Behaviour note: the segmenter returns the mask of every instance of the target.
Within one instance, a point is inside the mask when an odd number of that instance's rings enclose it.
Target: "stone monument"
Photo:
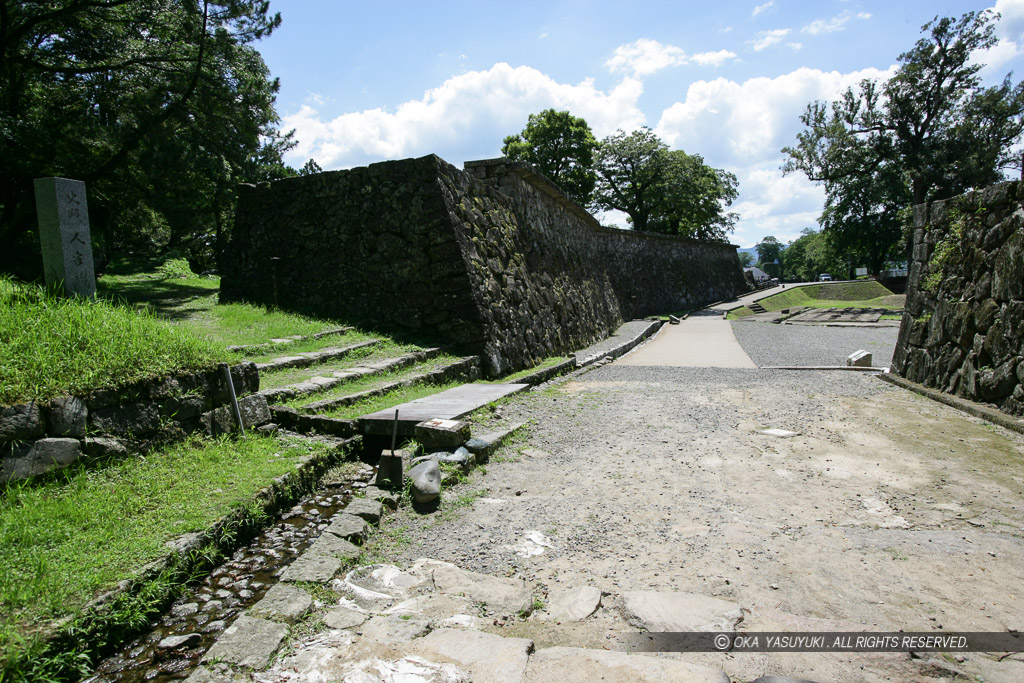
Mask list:
[[[61,288],[65,294],[94,298],[96,291],[95,275],[84,181],[50,177],[36,179],[34,183],[40,239],[46,283],[48,287]]]

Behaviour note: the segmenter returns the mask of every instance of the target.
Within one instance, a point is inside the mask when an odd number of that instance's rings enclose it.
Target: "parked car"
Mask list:
[[[831,275],[827,273],[822,273],[821,275],[820,273],[818,280],[822,282],[828,281],[832,281],[832,279],[833,279]]]

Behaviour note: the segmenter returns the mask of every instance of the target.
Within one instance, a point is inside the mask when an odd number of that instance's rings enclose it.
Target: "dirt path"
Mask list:
[[[531,637],[538,647],[568,645],[600,648],[611,632],[624,630],[621,595],[628,590],[682,591],[731,600],[745,608],[740,630],[1002,631],[1021,628],[1024,575],[1024,438],[866,376],[839,372],[818,373],[704,368],[655,368],[611,364],[501,407],[494,424],[534,419],[529,435],[446,495],[441,511],[425,517],[402,511],[388,520],[376,550],[386,559],[407,565],[420,556],[449,561],[472,571],[528,579],[539,593],[592,585],[607,593],[601,610],[587,621],[556,626],[533,619],[494,627],[501,635]],[[1024,660],[971,653],[961,661],[909,658],[904,654],[706,654],[666,655],[724,670],[737,681],[772,673],[816,680],[935,680],[960,671],[992,681],[1015,681],[1024,678]],[[800,433],[782,439],[758,433],[769,426]]]

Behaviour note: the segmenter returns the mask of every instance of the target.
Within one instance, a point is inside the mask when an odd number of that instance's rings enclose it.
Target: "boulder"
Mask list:
[[[420,505],[432,502],[439,498],[441,489],[441,473],[437,460],[429,458],[413,466],[409,471],[409,476],[413,500]]]

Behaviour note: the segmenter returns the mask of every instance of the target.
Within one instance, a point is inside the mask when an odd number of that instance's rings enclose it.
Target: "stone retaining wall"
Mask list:
[[[59,397],[46,402],[34,402],[12,406],[0,406],[0,481],[24,479],[72,464],[84,455],[94,457],[127,453],[121,440],[174,439],[199,430],[211,435],[236,430],[236,420],[230,402],[230,391],[222,368],[196,373],[180,373],[173,376],[140,381],[121,388],[97,390],[86,396]],[[244,362],[230,369],[237,396],[258,391],[259,377],[254,363]],[[239,398],[246,427],[269,422],[270,414],[263,397]]]
[[[903,378],[968,399],[993,404],[1009,414],[1024,415],[1024,208],[1021,182],[1007,182],[944,201],[914,207],[914,244],[907,290],[907,301],[893,362],[893,370]]]
[[[734,246],[602,228],[593,218],[527,165],[498,160],[468,163],[464,173],[435,156],[431,156],[240,187],[235,229],[222,261],[221,300],[246,300],[339,319],[369,327],[420,335],[433,342],[454,343],[483,356],[485,375],[492,376],[531,366],[545,357],[572,352],[610,334],[623,320],[653,312],[693,307],[739,294],[745,288]]]

